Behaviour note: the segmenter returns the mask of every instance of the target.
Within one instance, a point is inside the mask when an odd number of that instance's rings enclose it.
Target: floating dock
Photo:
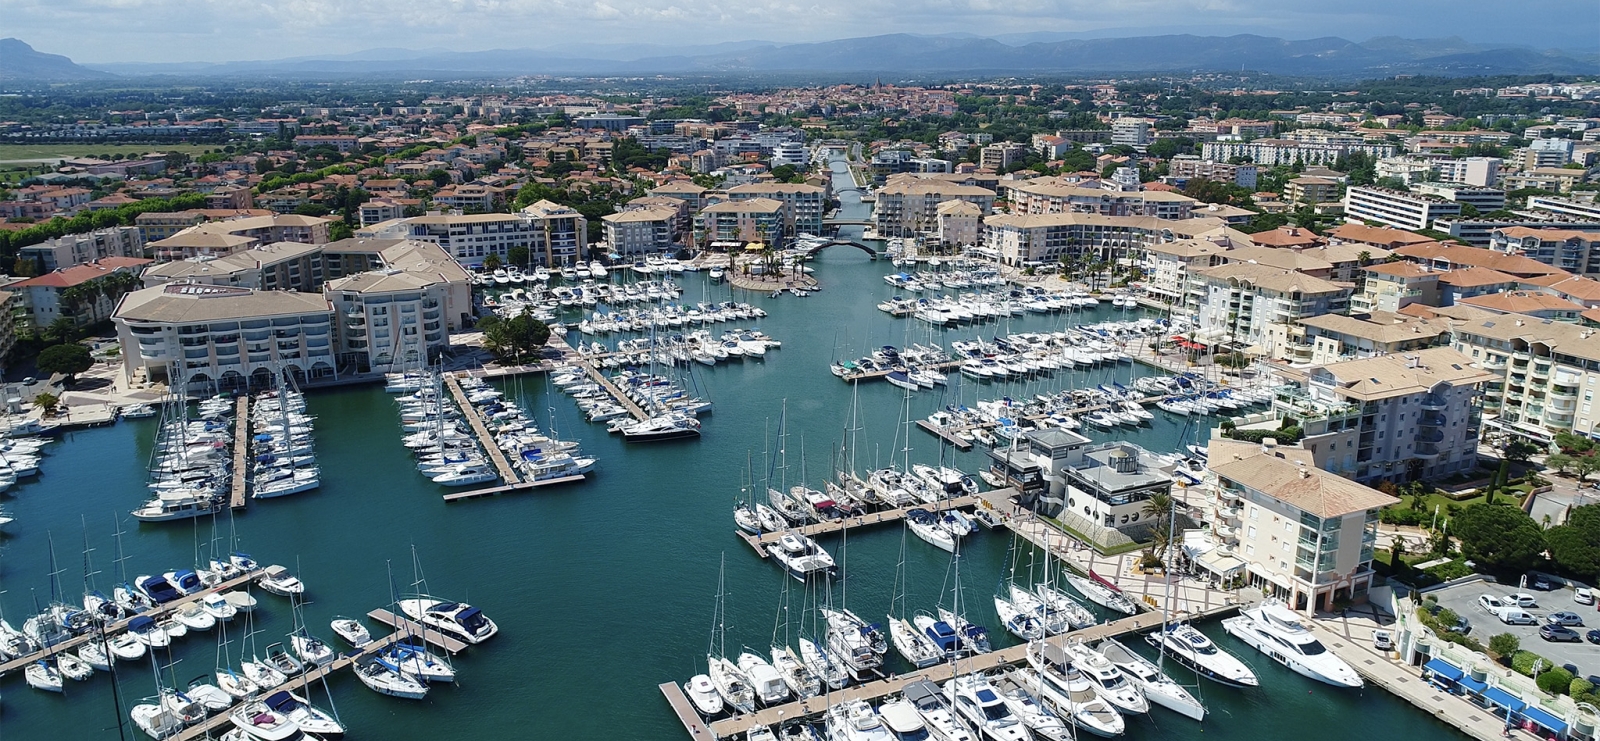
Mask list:
[[[456,493],[446,494],[443,498],[446,503],[501,494],[525,491],[543,487],[584,481],[587,475],[577,474],[558,478],[533,481]]]
[[[397,633],[404,633],[421,637],[429,643],[452,654],[456,654],[467,648],[469,644],[443,633],[437,629],[427,627],[402,615],[397,615],[386,609],[381,608],[370,611],[367,616],[396,630]]]
[[[939,501],[937,505],[919,504],[908,507],[884,510],[858,516],[826,521],[798,527],[796,531],[809,537],[843,531],[847,529],[900,521],[910,509],[925,509],[934,512],[951,509],[972,508],[980,502],[980,496],[968,496]],[[740,530],[737,534],[763,558],[767,557],[767,547],[778,542],[783,533],[767,533],[757,536]]]
[[[964,439],[949,431],[949,428],[934,425],[926,420],[918,420],[917,425],[924,430],[938,437],[962,451],[969,451],[975,445],[972,441]]]
[[[877,380],[886,378],[894,370],[879,370],[875,371],[846,374],[838,378],[847,383],[863,380]],[[922,368],[930,367],[941,372],[947,373],[954,369],[958,369],[964,361],[960,360],[948,360],[920,366]]]
[[[456,378],[446,375],[445,383],[473,429],[486,453],[504,481],[512,485],[520,483],[520,479],[494,438],[489,432],[478,409],[468,401]]]
[[[561,351],[566,361],[583,369],[586,374],[632,416],[639,421],[649,420],[649,415],[629,397],[623,393],[613,382],[590,363],[588,359],[579,354],[564,342],[553,337],[550,342]]]
[[[231,509],[242,509],[247,506],[246,483],[248,478],[250,457],[249,450],[251,435],[251,426],[248,414],[249,406],[249,395],[243,395],[238,398],[235,422],[235,440],[233,452],[233,463],[230,502]]]

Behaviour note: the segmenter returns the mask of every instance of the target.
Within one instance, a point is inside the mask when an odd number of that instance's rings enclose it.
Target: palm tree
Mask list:
[[[1168,533],[1171,519],[1175,514],[1175,499],[1170,492],[1157,492],[1146,501],[1141,512],[1144,517],[1155,521],[1152,532],[1152,545],[1158,557],[1163,558],[1172,543]]]

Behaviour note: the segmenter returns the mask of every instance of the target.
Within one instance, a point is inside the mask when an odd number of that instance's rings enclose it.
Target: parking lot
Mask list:
[[[1457,585],[1427,593],[1438,598],[1440,605],[1466,618],[1472,624],[1470,635],[1486,646],[1492,636],[1503,632],[1518,636],[1522,648],[1553,660],[1557,665],[1574,664],[1580,671],[1579,676],[1600,674],[1600,646],[1586,641],[1575,643],[1545,641],[1539,634],[1539,628],[1548,613],[1564,611],[1576,612],[1583,620],[1584,627],[1571,627],[1582,636],[1592,629],[1600,628],[1600,615],[1595,605],[1575,603],[1572,589],[1561,589],[1550,591],[1522,590],[1536,598],[1537,607],[1521,608],[1535,617],[1541,623],[1536,625],[1506,625],[1478,605],[1478,597],[1484,593],[1502,598],[1519,590],[1514,587],[1482,581]]]

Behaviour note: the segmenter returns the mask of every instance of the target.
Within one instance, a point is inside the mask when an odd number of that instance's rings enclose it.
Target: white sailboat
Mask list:
[[[900,556],[896,571],[895,587],[892,593],[890,611],[887,618],[890,641],[902,658],[917,668],[923,668],[941,662],[947,654],[925,633],[905,618],[906,584],[905,562],[906,558],[906,533],[909,527],[904,527],[902,531]],[[896,604],[900,609],[899,615],[894,612]]]
[[[1088,577],[1083,577],[1070,573],[1064,575],[1071,586],[1089,600],[1106,608],[1129,615],[1137,614],[1138,606],[1114,586],[1091,570]]]

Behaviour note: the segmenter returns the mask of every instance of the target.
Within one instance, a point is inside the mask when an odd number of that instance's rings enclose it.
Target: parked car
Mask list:
[[[1392,634],[1386,630],[1377,630],[1374,634],[1374,647],[1379,650],[1387,651],[1393,648]],[[1600,638],[1600,630],[1595,630],[1590,633],[1595,634]]]
[[[1478,605],[1487,612],[1493,615],[1498,615],[1510,606],[1505,601],[1491,595],[1485,594],[1478,597]]]
[[[1547,623],[1571,627],[1583,627],[1583,621],[1581,617],[1575,613],[1570,611],[1560,611],[1546,615],[1546,621]]]
[[[1573,599],[1575,603],[1582,604],[1594,604],[1595,598],[1593,591],[1589,588],[1583,587],[1575,590]]]
[[[1591,629],[1585,635],[1586,639],[1591,643],[1600,645],[1600,629]]]
[[[1499,619],[1504,623],[1510,625],[1535,625],[1539,622],[1533,615],[1520,609],[1508,608],[1498,614]]]
[[[1518,607],[1527,608],[1532,608],[1537,607],[1537,601],[1531,594],[1523,592],[1510,594],[1506,597],[1506,601],[1510,604]]]
[[[1472,627],[1467,618],[1458,616],[1456,624],[1448,627],[1448,631],[1460,634],[1465,635],[1470,633]]]
[[[1535,577],[1531,587],[1537,591],[1551,591],[1553,586],[1546,577]]]
[[[1577,632],[1561,625],[1546,624],[1539,629],[1539,634],[1544,640],[1552,642],[1582,642],[1582,637]]]

